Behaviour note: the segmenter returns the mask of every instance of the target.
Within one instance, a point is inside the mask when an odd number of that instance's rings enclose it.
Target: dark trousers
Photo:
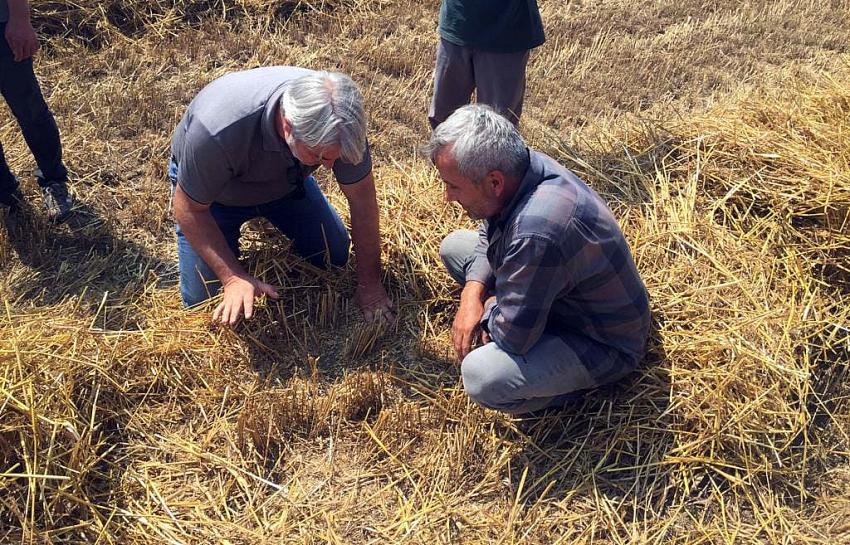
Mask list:
[[[6,23],[0,23],[0,91],[19,125],[25,140],[34,157],[41,172],[39,183],[43,183],[67,180],[67,171],[62,161],[62,153],[59,132],[55,120],[44,99],[33,69],[32,57],[19,62],[14,61],[13,54],[5,38]],[[0,193],[13,190],[16,186],[16,181],[8,166],[0,142]]]
[[[496,53],[462,46],[440,39],[437,51],[434,75],[434,93],[429,111],[429,119],[432,129],[444,121],[458,108],[470,102],[472,92],[476,89],[478,102],[488,105],[517,125],[521,116],[526,83],[526,68],[530,53],[528,50],[514,53]]]

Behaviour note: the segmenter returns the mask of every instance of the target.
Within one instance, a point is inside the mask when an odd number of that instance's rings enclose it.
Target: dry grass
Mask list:
[[[81,211],[70,226],[47,226],[31,178],[23,186],[33,205],[24,218],[0,217],[0,542],[7,543],[772,543],[850,543],[850,415],[847,361],[850,357],[850,86],[847,2],[540,2],[550,41],[532,57],[524,131],[535,146],[561,159],[601,192],[621,220],[651,294],[654,326],[650,355],[635,376],[557,414],[535,419],[513,419],[468,404],[447,341],[456,295],[436,256],[440,236],[467,222],[457,209],[442,204],[438,181],[414,150],[425,134],[437,3],[340,1],[36,2],[37,21],[50,37],[37,69],[60,125]],[[400,309],[398,322],[384,329],[362,325],[352,302],[351,271],[318,272],[287,253],[288,244],[259,222],[246,232],[247,266],[282,288],[282,302],[262,304],[256,318],[232,330],[210,326],[207,313],[179,309],[165,167],[170,132],[191,97],[208,81],[233,69],[285,63],[345,70],[362,83],[369,104],[385,245],[386,280]],[[13,121],[3,113],[0,136],[14,170],[27,174],[31,162]],[[325,177],[330,198],[345,213],[344,199]]]

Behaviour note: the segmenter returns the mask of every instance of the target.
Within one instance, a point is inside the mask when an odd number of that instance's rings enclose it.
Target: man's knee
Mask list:
[[[441,242],[439,250],[439,254],[443,262],[446,263],[447,261],[455,258],[458,252],[458,241],[463,236],[458,233],[464,232],[459,229],[448,234]]]
[[[513,401],[510,394],[511,365],[501,361],[506,355],[496,348],[493,342],[472,351],[464,359],[461,365],[461,373],[465,391],[469,397],[482,406],[493,409],[502,410]]]
[[[329,247],[328,257],[327,260],[331,267],[344,267],[347,263],[350,255],[349,251],[350,243],[348,238],[346,235],[344,242],[342,240],[332,247]]]
[[[182,285],[180,290],[182,303],[184,308],[191,308],[202,303],[208,299],[208,295],[204,294],[200,294],[192,290],[184,288]]]
[[[439,251],[440,257],[444,265],[453,278],[462,284],[464,280],[466,263],[470,260],[477,242],[477,233],[469,230],[456,230],[445,237],[441,242]]]
[[[332,253],[330,262],[332,267],[343,267],[347,264],[349,257],[349,252],[347,248],[343,251],[338,252],[335,254]]]
[[[329,244],[329,261],[332,266],[337,267],[344,267],[347,263],[349,259],[350,253],[351,240],[348,232],[340,220],[338,226],[338,230],[333,239]]]
[[[184,307],[189,308],[202,303],[219,292],[221,285],[214,273],[194,251],[177,224],[176,228],[177,236],[179,284],[181,299]]]
[[[181,275],[180,282],[180,292],[182,303],[185,308],[190,308],[198,305],[206,301],[218,293],[221,287],[218,279],[203,279],[197,271],[194,278],[185,275]]]
[[[343,230],[335,232],[329,237],[325,236],[323,243],[324,246],[321,251],[307,256],[308,261],[314,266],[323,269],[331,267],[344,267],[348,262],[350,254],[350,239],[346,230],[342,229]],[[304,250],[298,251],[303,254]]]

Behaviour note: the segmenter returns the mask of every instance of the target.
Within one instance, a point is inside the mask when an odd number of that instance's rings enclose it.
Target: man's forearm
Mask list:
[[[370,284],[380,282],[381,278],[381,240],[380,236],[377,203],[373,207],[369,207],[361,212],[356,213],[352,212],[352,227],[351,234],[354,250],[357,260],[357,275],[359,284]]]
[[[357,259],[357,270],[358,284],[369,285],[381,282],[381,240],[379,224],[379,213],[372,175],[370,173],[365,179],[352,186],[343,186],[343,190],[348,200],[351,218],[351,236],[355,254]]]
[[[461,293],[460,304],[463,305],[466,303],[473,303],[482,304],[487,298],[488,290],[486,285],[482,282],[470,280],[465,283]]]
[[[244,276],[245,272],[238,260],[228,245],[221,231],[208,210],[193,210],[186,206],[181,206],[180,199],[175,194],[175,218],[185,236],[194,250],[213,271],[219,280],[223,283],[233,276]]]

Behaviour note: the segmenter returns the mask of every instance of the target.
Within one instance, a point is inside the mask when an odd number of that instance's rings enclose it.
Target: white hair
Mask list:
[[[459,108],[434,130],[429,141],[424,148],[424,152],[430,156],[431,161],[435,162],[437,155],[444,151],[449,152],[456,162],[459,174],[478,184],[489,172],[499,171],[506,175],[519,178],[523,176],[528,164],[528,153],[525,143],[514,125],[487,105],[473,104]]]
[[[340,155],[343,160],[352,164],[360,164],[366,145],[366,118],[363,108],[363,98],[355,83],[346,75],[339,73],[320,71],[293,80],[287,87],[280,99],[280,108],[291,125],[293,138],[302,144],[312,148],[321,148],[334,145],[340,146]]]

